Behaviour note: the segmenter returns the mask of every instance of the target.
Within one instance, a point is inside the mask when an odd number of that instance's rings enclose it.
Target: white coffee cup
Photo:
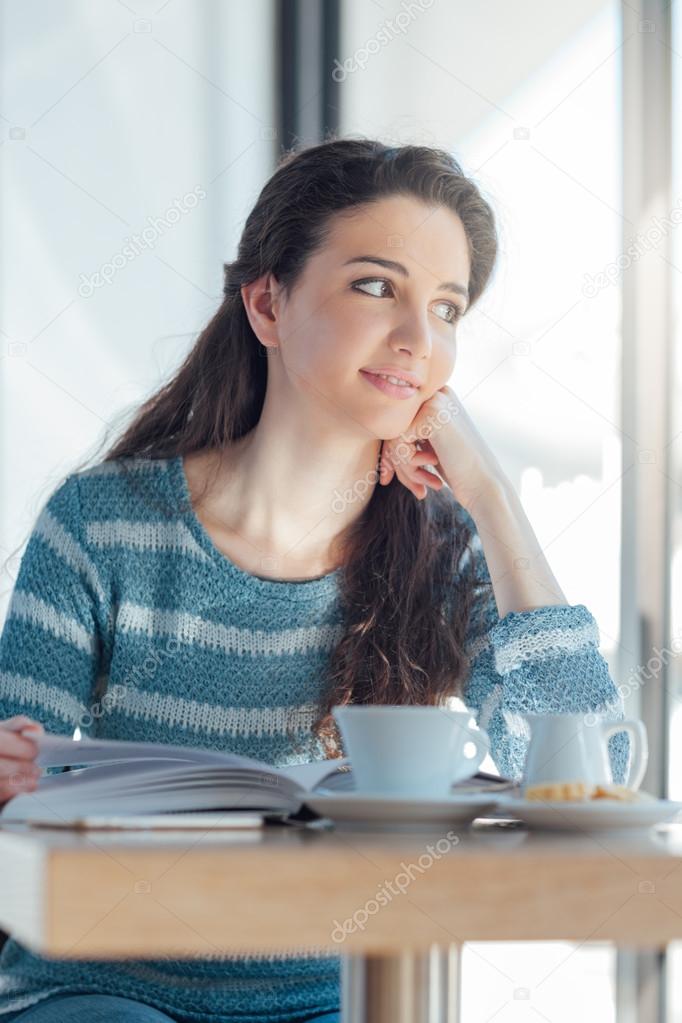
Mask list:
[[[471,725],[471,714],[434,706],[373,705],[344,705],[333,707],[332,713],[340,731],[345,753],[349,757],[357,791],[368,793],[445,798],[451,795],[451,785],[474,775],[489,752],[489,739],[486,732]]]

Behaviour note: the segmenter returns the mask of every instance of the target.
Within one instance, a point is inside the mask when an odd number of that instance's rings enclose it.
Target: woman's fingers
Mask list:
[[[25,715],[17,715],[11,718],[0,721],[0,804],[5,803],[21,792],[32,792],[37,788],[42,772],[40,768],[33,762],[38,752],[37,746],[26,736],[39,734],[45,731],[42,725]]]
[[[438,489],[429,482],[424,482],[422,478],[413,475],[409,477],[407,482],[403,481],[408,488],[420,499],[424,498],[429,489],[429,488]]]
[[[443,481],[433,473],[422,467],[426,465],[438,465],[438,457],[430,446],[425,450],[420,450],[415,442],[408,442],[400,440],[399,447],[391,442],[383,442],[380,466],[380,484],[387,485],[396,474],[401,482],[419,499],[425,498],[429,486],[436,491],[443,486]]]
[[[30,726],[36,727],[43,730],[43,725],[28,716],[21,714],[9,718],[0,720],[0,728],[12,730],[20,730],[25,727]]]
[[[34,763],[2,756],[0,759],[0,777],[3,781],[9,778],[35,778],[40,777],[42,773],[41,768]]]
[[[12,731],[4,729],[0,731],[0,758],[7,757],[22,760],[32,760],[36,757],[38,750],[36,744],[29,738]]]
[[[434,453],[416,450],[410,457],[400,460],[396,467],[396,471],[419,482],[436,487],[442,485],[442,481],[432,473],[427,470],[424,466],[437,464],[438,460]]]
[[[425,452],[417,452],[410,461],[408,468],[412,469],[431,484],[435,485],[442,486],[442,480],[437,476],[421,467],[427,465],[434,465],[438,464],[438,458],[435,453]]]
[[[0,805],[20,793],[33,792],[38,786],[41,775],[40,769],[35,765],[22,761],[0,758]]]
[[[438,462],[438,458],[434,453],[427,451],[423,451],[417,450],[409,461],[409,464],[417,465],[430,464],[435,464]]]
[[[438,489],[443,483],[422,469],[409,469],[405,467],[400,467],[395,471],[401,483],[417,497],[421,499],[426,496],[428,488]]]
[[[403,468],[409,464],[415,454],[421,454],[414,443],[401,441],[397,444],[394,442],[384,442],[382,453],[383,458],[391,468],[395,470]]]
[[[37,779],[18,783],[10,781],[4,781],[0,780],[0,807],[19,794],[29,794],[36,791],[39,783]]]

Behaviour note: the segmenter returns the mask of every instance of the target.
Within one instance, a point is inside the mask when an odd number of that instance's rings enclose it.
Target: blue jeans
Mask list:
[[[33,1006],[26,1009],[0,1016],[0,1023],[62,1023],[67,1020],[71,1023],[177,1023],[173,1018],[145,1003],[121,997],[102,994],[57,994],[49,996]],[[305,1023],[339,1023],[340,1014],[332,1012],[310,1018]]]

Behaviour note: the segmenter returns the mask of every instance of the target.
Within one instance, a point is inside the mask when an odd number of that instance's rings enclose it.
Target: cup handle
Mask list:
[[[648,745],[646,728],[641,720],[635,719],[625,719],[612,723],[602,723],[602,732],[605,741],[618,732],[625,731],[630,735],[632,742],[631,756],[627,779],[624,784],[628,787],[637,790],[642,783],[648,762]]]
[[[467,741],[473,742],[476,747],[476,754],[470,760],[470,762],[477,761],[476,766],[477,770],[485,757],[490,751],[490,742],[488,734],[485,730],[478,728],[477,729],[469,728],[468,731],[469,733]],[[461,780],[457,778],[453,781]]]

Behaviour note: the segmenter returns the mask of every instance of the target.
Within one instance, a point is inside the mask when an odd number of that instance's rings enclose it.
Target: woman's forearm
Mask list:
[[[526,515],[518,495],[509,482],[496,481],[478,500],[475,505],[468,509],[478,531],[492,582],[494,594],[500,618],[512,611],[524,611],[548,605],[564,605],[568,603],[542,551],[538,540]]]

